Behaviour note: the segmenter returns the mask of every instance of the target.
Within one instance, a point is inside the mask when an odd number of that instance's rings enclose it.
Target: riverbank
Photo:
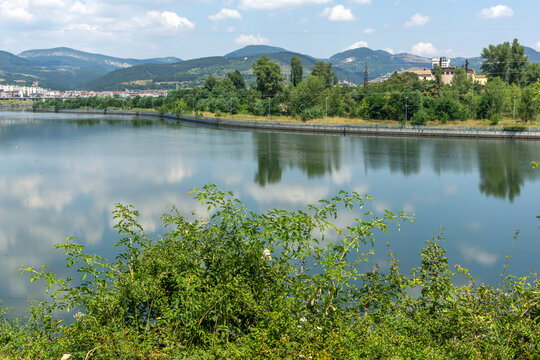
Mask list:
[[[415,125],[355,124],[337,124],[311,121],[307,122],[285,122],[277,120],[249,120],[229,119],[217,117],[210,117],[194,115],[166,113],[161,114],[156,111],[149,111],[97,109],[34,109],[35,112],[55,112],[81,114],[105,114],[138,116],[157,117],[174,121],[192,123],[227,128],[251,129],[277,131],[319,133],[350,135],[403,136],[424,137],[445,137],[478,138],[521,139],[540,140],[540,127],[529,127],[517,128],[497,126],[451,126],[443,127],[437,126]]]

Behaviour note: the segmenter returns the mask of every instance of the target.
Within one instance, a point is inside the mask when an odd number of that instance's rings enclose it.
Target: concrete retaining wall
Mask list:
[[[372,124],[352,125],[337,125],[311,122],[307,123],[293,123],[273,121],[240,120],[217,118],[213,118],[189,115],[178,115],[171,113],[160,114],[156,111],[108,110],[68,109],[36,109],[35,112],[55,112],[81,114],[101,114],[157,117],[180,122],[187,122],[212,126],[229,128],[256,129],[275,131],[290,131],[314,133],[323,133],[353,135],[415,136],[446,137],[489,138],[522,139],[540,140],[540,130],[536,128],[527,128],[522,131],[506,131],[501,127],[453,127],[443,128],[413,125],[405,126],[397,125],[393,126]]]

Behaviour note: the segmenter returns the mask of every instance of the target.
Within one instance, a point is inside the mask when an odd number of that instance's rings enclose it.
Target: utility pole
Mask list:
[[[364,80],[364,88],[368,86],[368,68],[367,63],[365,63]]]
[[[408,96],[406,97],[405,112],[405,125],[407,128],[407,121],[408,113],[407,115],[408,105]]]
[[[326,109],[325,112],[325,120],[327,124],[328,122],[327,116],[328,114],[328,102],[327,104],[328,97],[326,97],[325,100]]]
[[[268,119],[270,122],[270,105],[271,105],[270,101],[270,97],[268,97]]]
[[[513,126],[515,126],[515,105],[516,97],[514,94],[513,98],[514,102],[513,100]]]

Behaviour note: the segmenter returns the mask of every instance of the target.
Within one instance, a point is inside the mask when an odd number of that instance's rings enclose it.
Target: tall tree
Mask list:
[[[261,92],[263,97],[273,97],[281,88],[281,82],[283,79],[281,75],[280,66],[269,60],[268,56],[263,56],[258,59],[252,66],[256,75],[257,89]]]
[[[292,84],[296,87],[302,80],[303,72],[303,66],[301,61],[299,57],[297,56],[293,56],[290,63],[291,69],[291,80]]]
[[[204,87],[204,88],[210,91],[212,91],[217,84],[218,82],[216,78],[212,76],[210,76],[205,80]]]
[[[522,81],[522,85],[524,86],[533,85],[538,81],[540,80],[540,63],[528,63],[526,68],[521,79]]]
[[[236,70],[233,72],[228,73],[228,77],[232,82],[236,88],[237,89],[245,89],[245,81],[241,73],[237,70]]]
[[[528,62],[528,58],[524,54],[524,47],[520,45],[517,39],[514,39],[511,45],[508,41],[498,45],[489,45],[488,48],[484,48],[481,55],[485,60],[481,66],[482,71],[486,72],[490,78],[499,77],[509,84],[519,83],[522,73]]]
[[[311,75],[322,78],[324,81],[326,87],[328,88],[337,83],[337,78],[336,74],[332,70],[332,63],[326,63],[323,61],[317,61],[314,66],[311,70]]]
[[[457,99],[463,101],[465,94],[469,92],[474,86],[472,79],[468,76],[464,68],[459,67],[455,69],[455,73],[451,83],[451,87],[452,91]]]

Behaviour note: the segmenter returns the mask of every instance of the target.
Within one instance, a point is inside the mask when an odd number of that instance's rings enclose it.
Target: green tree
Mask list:
[[[480,118],[490,118],[495,115],[500,115],[507,107],[509,103],[508,92],[509,90],[507,85],[498,77],[497,77],[488,81],[488,82],[478,104],[477,113]]]
[[[302,80],[303,72],[303,66],[301,61],[299,57],[297,56],[293,56],[290,63],[291,69],[291,79],[292,85],[296,87]]]
[[[267,56],[263,56],[258,59],[253,65],[254,72],[256,76],[257,88],[261,93],[263,97],[271,97],[276,95],[281,89],[281,83],[283,79],[280,73],[281,73],[279,65],[271,61]]]
[[[527,122],[531,121],[535,119],[539,111],[539,107],[535,100],[535,90],[531,85],[529,87],[522,89],[520,98],[519,96],[518,113],[519,117],[524,121]]]
[[[521,79],[522,86],[526,86],[535,84],[539,79],[540,81],[540,63],[528,63],[526,68]]]
[[[290,100],[291,106],[294,114],[301,115],[308,110],[316,107],[322,110],[324,99],[325,84],[322,78],[311,75],[306,78],[306,80],[298,84],[298,86],[291,91]]]
[[[232,82],[236,89],[245,89],[245,81],[241,73],[237,70],[236,70],[233,72],[228,73],[228,77]]]
[[[211,76],[210,76],[205,80],[204,87],[204,88],[211,92],[217,84],[218,82],[215,77]]]
[[[326,63],[323,61],[316,61],[314,66],[311,70],[311,75],[322,78],[325,84],[325,87],[328,88],[333,85],[337,84],[337,78],[336,74],[332,70],[332,63]]]
[[[461,102],[463,101],[465,96],[473,87],[473,82],[471,78],[469,78],[464,68],[460,67],[455,69],[455,73],[453,78],[451,84],[452,91],[454,96]]]
[[[485,60],[481,66],[482,71],[486,72],[490,78],[499,77],[510,84],[519,83],[522,73],[528,62],[528,58],[524,54],[524,47],[520,45],[517,39],[514,39],[511,45],[508,41],[498,45],[489,45],[488,48],[484,48],[481,55]]]

